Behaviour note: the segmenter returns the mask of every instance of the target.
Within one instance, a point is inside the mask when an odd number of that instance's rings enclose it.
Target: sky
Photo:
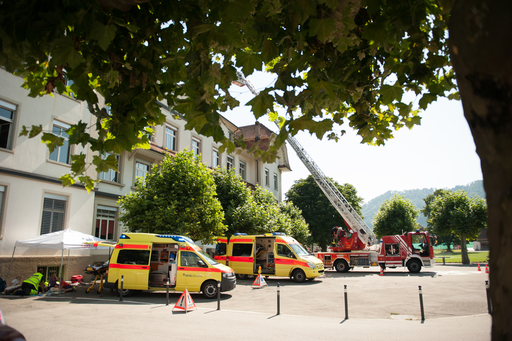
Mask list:
[[[412,129],[404,128],[394,132],[394,139],[387,141],[385,146],[370,146],[361,144],[361,138],[349,127],[340,127],[347,132],[337,141],[321,140],[307,132],[300,132],[295,137],[325,175],[342,184],[349,183],[355,187],[359,196],[363,198],[365,203],[389,190],[400,191],[412,189],[435,188],[450,188],[460,185],[466,185],[474,181],[483,179],[480,162],[470,130],[463,114],[461,102],[442,99],[431,104],[426,111],[421,112],[421,125]],[[251,107],[244,105],[255,96],[247,88],[233,85],[230,89],[230,94],[240,101],[240,106],[222,115],[238,126],[252,125],[256,121],[251,111]],[[295,181],[306,178],[310,173],[297,156],[291,147],[287,145],[289,160],[292,172],[282,173],[282,186],[283,198]],[[258,72],[247,77],[259,91],[273,84],[275,76]],[[274,131],[278,128],[266,118],[262,117],[258,121]]]

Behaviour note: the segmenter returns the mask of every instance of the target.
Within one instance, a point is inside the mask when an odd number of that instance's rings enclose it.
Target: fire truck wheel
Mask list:
[[[350,268],[345,260],[339,260],[335,262],[334,267],[337,272],[348,272]]]
[[[203,296],[210,299],[218,297],[217,296],[217,282],[213,281],[206,281],[202,286],[202,290]]]
[[[408,262],[407,267],[409,271],[409,272],[414,273],[419,273],[421,269],[421,265],[419,261],[415,260],[412,260]]]
[[[300,283],[304,282],[306,280],[306,276],[303,270],[300,269],[296,269],[292,274],[292,278],[295,282]]]

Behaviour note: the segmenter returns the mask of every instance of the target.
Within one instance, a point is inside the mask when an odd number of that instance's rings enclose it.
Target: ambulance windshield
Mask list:
[[[211,265],[212,265],[219,264],[213,260],[210,256],[210,255],[205,252],[201,250],[196,251],[199,253],[200,253],[203,258]]]
[[[305,256],[310,254],[304,249],[304,248],[302,245],[297,243],[298,244],[289,244],[289,245],[293,250],[297,256]]]

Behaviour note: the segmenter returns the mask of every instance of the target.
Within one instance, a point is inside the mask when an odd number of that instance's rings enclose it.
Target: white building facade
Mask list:
[[[66,129],[80,121],[92,124],[95,118],[89,111],[86,103],[58,94],[36,98],[28,97],[28,90],[22,88],[23,79],[0,69],[0,276],[9,283],[17,275],[27,278],[39,268],[45,269],[47,275],[61,267],[61,250],[26,248],[17,248],[8,279],[6,278],[15,242],[68,228],[108,240],[117,240],[124,229],[118,222],[119,210],[117,199],[133,191],[135,178],[151,171],[152,165],[161,161],[167,152],[172,155],[187,148],[201,155],[202,161],[211,168],[232,168],[242,177],[249,187],[259,185],[273,193],[278,201],[282,197],[281,180],[283,172],[290,171],[286,148],[282,147],[277,160],[270,164],[264,163],[245,150],[238,148],[234,154],[220,153],[219,146],[213,139],[185,129],[186,122],[172,114],[164,103],[160,108],[167,118],[165,125],[155,127],[150,150],[139,149],[117,155],[119,172],[112,171],[98,174],[94,169],[88,169],[87,173],[91,178],[102,180],[89,194],[82,185],[63,187],[58,177],[70,171],[70,155],[84,153],[88,162],[92,161],[92,152],[79,146],[70,146],[66,143],[50,154],[46,145],[41,142],[40,137],[30,138],[19,135],[23,126],[42,125],[43,130],[67,138]],[[66,256],[64,276],[83,274],[86,266],[94,262],[108,260],[108,250],[71,250],[69,260]],[[239,128],[225,118],[221,118],[221,125],[226,136],[243,135],[248,144],[256,137],[246,132],[262,131],[261,140],[272,139],[270,130],[258,124]],[[95,131],[88,131],[92,136]]]

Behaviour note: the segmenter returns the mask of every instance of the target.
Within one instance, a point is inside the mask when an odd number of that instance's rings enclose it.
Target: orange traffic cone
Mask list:
[[[486,263],[485,273],[489,273],[488,267]]]
[[[481,271],[480,264],[478,262],[478,271]]]
[[[383,269],[381,266],[380,271],[380,276],[384,276]]]

